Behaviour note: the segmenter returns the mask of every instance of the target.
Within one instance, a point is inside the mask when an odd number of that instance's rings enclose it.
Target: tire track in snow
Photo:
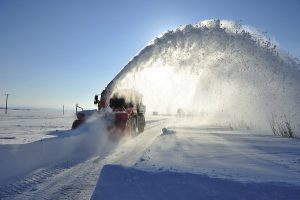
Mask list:
[[[0,199],[10,199],[10,197],[17,195],[15,194],[20,194],[28,190],[33,191],[35,190],[35,186],[42,183],[43,182],[48,179],[69,169],[79,163],[82,162],[82,158],[75,158],[65,162],[47,168],[43,168],[36,170],[32,173],[23,179],[7,185],[0,187]]]

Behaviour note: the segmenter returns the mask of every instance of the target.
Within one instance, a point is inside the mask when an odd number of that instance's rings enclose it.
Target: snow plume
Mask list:
[[[285,116],[297,126],[300,119],[300,84],[299,61],[282,52],[270,40],[266,35],[246,26],[234,22],[222,20],[207,20],[195,25],[188,25],[166,32],[152,41],[124,67],[108,87],[111,91],[124,88],[136,90],[141,93],[148,112],[168,113],[173,114],[177,112],[180,107],[184,112],[204,116],[203,120],[208,123],[219,123],[223,122],[232,123],[246,122],[250,125],[262,127],[268,126],[268,118],[271,114]]]

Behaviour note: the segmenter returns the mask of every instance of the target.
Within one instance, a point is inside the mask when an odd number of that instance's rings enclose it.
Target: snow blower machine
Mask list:
[[[110,133],[112,137],[121,137],[125,135],[130,135],[135,136],[138,134],[143,132],[145,127],[145,115],[144,117],[146,107],[142,104],[142,95],[134,90],[125,89],[123,90],[118,90],[111,93],[105,89],[101,94],[99,101],[99,95],[95,95],[94,104],[98,106],[98,111],[95,112],[104,117],[107,125],[107,129]],[[83,123],[91,116],[91,112],[85,111],[76,112],[77,118],[73,123],[72,128],[74,129]]]

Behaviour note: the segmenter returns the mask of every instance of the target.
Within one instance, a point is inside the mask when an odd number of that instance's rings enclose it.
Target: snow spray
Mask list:
[[[194,25],[187,25],[162,34],[152,41],[128,63],[108,86],[112,90],[125,88],[136,90],[141,93],[148,112],[155,112],[169,114],[174,114],[180,110],[190,114],[202,116],[203,121],[207,123],[219,123],[223,122],[232,123],[242,121],[257,127],[268,127],[268,117],[273,114],[284,116],[292,121],[294,125],[298,125],[300,121],[300,85],[299,60],[290,56],[282,51],[270,40],[266,34],[260,33],[254,29],[236,22],[221,20],[207,20]]]

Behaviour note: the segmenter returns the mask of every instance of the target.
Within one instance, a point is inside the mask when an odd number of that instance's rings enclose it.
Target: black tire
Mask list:
[[[138,132],[140,133],[144,132],[145,124],[145,118],[143,114],[140,114],[138,117],[137,124],[138,128]]]
[[[79,127],[82,123],[82,121],[81,121],[77,119],[77,120],[74,121],[72,125],[72,129],[75,129]]]
[[[130,133],[132,136],[136,136],[137,135],[136,131],[137,127],[137,121],[136,116],[131,116],[130,119]]]

